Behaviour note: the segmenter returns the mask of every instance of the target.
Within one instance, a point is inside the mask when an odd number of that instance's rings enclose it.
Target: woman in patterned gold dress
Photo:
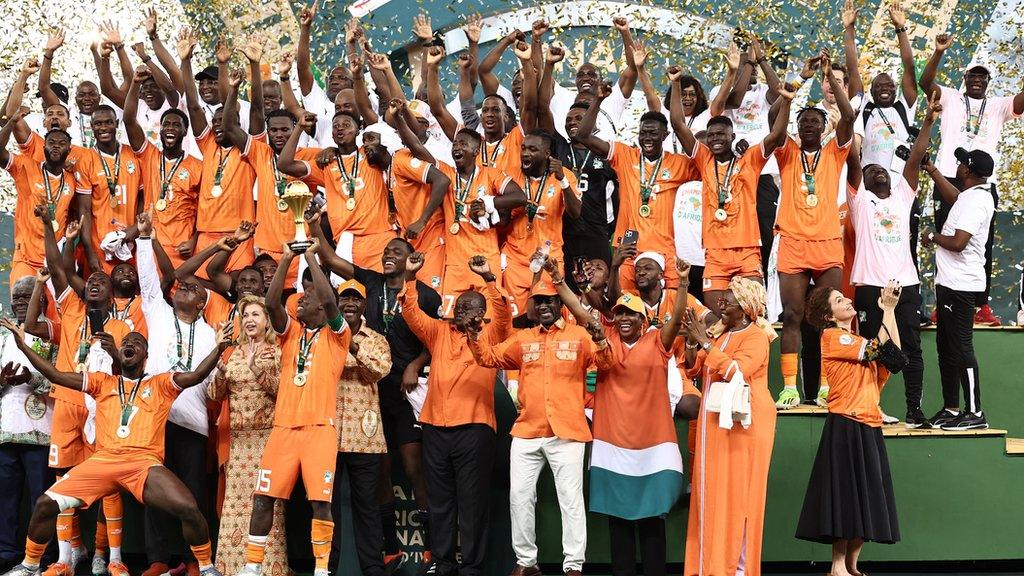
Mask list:
[[[226,482],[217,549],[216,566],[222,574],[236,574],[245,564],[244,554],[249,528],[253,489],[256,485],[261,456],[272,427],[276,394],[279,386],[280,355],[262,298],[248,295],[237,302],[241,327],[238,343],[226,361],[221,364],[208,393],[210,398],[227,402],[230,420],[229,453],[223,472]],[[267,538],[264,572],[267,576],[286,576],[292,573],[288,566],[282,501],[275,504],[273,528]]]

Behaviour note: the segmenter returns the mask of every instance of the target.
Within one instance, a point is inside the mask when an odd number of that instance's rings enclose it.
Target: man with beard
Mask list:
[[[139,215],[136,254],[142,306],[148,324],[160,328],[151,332],[149,346],[153,353],[146,361],[146,373],[157,374],[172,371],[190,371],[198,369],[203,358],[217,348],[217,333],[201,316],[207,300],[206,291],[196,282],[180,282],[173,295],[171,306],[165,301],[158,274],[154,246],[159,241],[154,238],[152,216],[146,212]],[[166,425],[164,465],[185,485],[202,510],[206,509],[206,479],[205,456],[209,426],[207,414],[205,384],[184,390],[172,403]],[[179,524],[174,516],[152,507],[147,507],[145,513],[146,556],[150,563],[149,574],[160,568],[165,572],[169,569],[170,551],[165,545]],[[199,574],[198,566],[193,557],[186,557],[188,574]]]
[[[255,220],[255,208],[252,191],[256,180],[256,174],[246,150],[237,148],[224,127],[224,116],[230,116],[234,122],[238,114],[237,98],[230,99],[213,114],[212,121],[208,122],[199,98],[195,82],[191,78],[192,74],[191,59],[197,37],[192,36],[177,45],[186,87],[186,99],[192,130],[204,160],[198,201],[197,222],[198,237],[195,249],[200,250],[216,243],[222,238],[232,235],[239,222]],[[251,240],[247,240],[234,253],[227,266],[228,271],[240,270],[253,262],[254,252]]]
[[[160,230],[161,241],[167,245],[167,255],[175,268],[193,254],[197,240],[196,219],[200,181],[203,168],[202,162],[184,151],[183,146],[189,127],[188,116],[176,108],[166,110],[160,117],[158,144],[148,138],[137,117],[140,87],[148,73],[139,69],[131,82],[126,98],[124,112],[124,123],[128,139],[141,167],[143,195],[143,206],[151,210],[156,227]]]
[[[835,137],[826,142],[822,141],[827,123],[827,113],[819,108],[805,108],[797,114],[799,143],[790,137],[774,153],[779,165],[783,183],[776,226],[779,235],[778,268],[783,314],[782,351],[781,368],[785,386],[776,403],[780,409],[788,409],[800,404],[800,395],[796,388],[796,382],[804,304],[809,283],[813,279],[816,286],[829,286],[839,290],[844,263],[844,251],[838,201],[842,172],[853,141],[853,125],[855,113],[839,79],[833,74],[830,55],[824,49],[819,58],[823,80],[831,84],[841,116],[835,130]]]
[[[315,116],[303,111],[299,119],[299,130],[293,130],[278,158],[278,168],[281,172],[325,189],[329,222],[339,255],[359,266],[380,271],[380,259],[385,246],[395,235],[389,216],[388,192],[381,154],[387,151],[381,146],[357,147],[356,138],[361,128],[359,119],[347,112],[338,112],[333,115],[332,126],[333,138],[337,148],[327,150],[323,157],[314,162],[297,159],[297,145],[300,134],[315,123]],[[307,149],[313,154],[320,154],[321,148]]]
[[[74,107],[69,115],[71,119],[71,124],[68,131],[72,136],[72,144],[91,149],[96,144],[91,123],[91,116],[100,102],[100,93],[96,84],[90,81],[82,81],[75,90]],[[51,86],[52,66],[54,54],[64,43],[64,32],[61,28],[52,31],[44,48],[43,59],[39,77],[38,89],[44,108],[59,104],[71,104],[67,102],[62,102]]]
[[[219,355],[229,344],[223,337],[194,372],[149,374],[145,370],[148,353],[146,339],[137,332],[127,333],[118,351],[112,340],[104,344],[116,357],[120,372],[118,376],[96,371],[68,372],[55,367],[29,347],[23,340],[23,330],[5,318],[1,323],[17,338],[18,346],[34,367],[57,387],[78,394],[85,392],[97,399],[98,451],[74,467],[37,500],[27,531],[25,559],[5,576],[30,576],[38,573],[40,558],[62,513],[83,506],[90,506],[101,498],[128,489],[139,502],[170,512],[181,520],[184,539],[198,558],[203,576],[221,576],[213,566],[208,526],[195,501],[178,479],[163,465],[164,427],[173,399],[184,389],[203,382],[216,365]],[[111,574],[129,574],[122,564],[116,573],[111,565]]]
[[[404,394],[416,388],[424,367],[430,363],[430,355],[406,322],[399,293],[405,285],[407,257],[415,251],[409,242],[401,238],[393,238],[385,248],[382,260],[383,273],[357,267],[333,253],[326,244],[321,227],[314,220],[310,227],[320,238],[320,257],[325,268],[345,279],[358,281],[365,291],[364,317],[370,329],[385,336],[390,349],[392,363],[390,372],[379,381],[380,406],[384,437],[390,452],[400,454],[404,470],[412,486],[425,541],[429,542],[429,520],[426,487],[422,470],[422,432],[416,421],[412,408]],[[391,458],[385,458],[382,463],[380,488],[377,494],[384,541],[385,563],[390,567],[401,563],[402,555],[396,529],[395,502],[391,471]],[[418,309],[431,318],[437,318],[442,299],[427,285],[417,280]],[[430,564],[429,556],[424,563]]]
[[[1013,96],[989,97],[987,93],[991,76],[990,69],[986,64],[976,61],[969,64],[963,75],[964,93],[935,83],[935,78],[944,53],[953,44],[952,34],[941,34],[936,37],[935,48],[923,71],[919,82],[922,89],[929,94],[936,90],[940,91],[942,110],[940,121],[941,140],[935,164],[939,172],[958,188],[966,188],[957,178],[957,161],[954,152],[961,147],[968,151],[981,150],[990,155],[998,167],[1000,158],[998,147],[1004,125],[1024,113],[1024,90]],[[985,288],[978,296],[975,306],[979,308],[974,322],[992,326],[1000,326],[1000,321],[991,311],[989,304],[989,291],[991,286],[992,248],[994,240],[994,222],[993,218],[985,249]],[[932,194],[935,205],[935,229],[941,230],[953,204],[936,191]],[[998,209],[998,193],[995,183],[991,187],[994,204]]]
[[[519,371],[518,397],[522,410],[512,427],[510,504],[512,541],[518,563],[512,574],[516,576],[539,576],[535,522],[538,478],[546,463],[551,467],[561,514],[563,553],[562,571],[568,576],[581,576],[585,556],[587,535],[583,488],[583,472],[586,443],[593,441],[584,410],[586,373],[593,368],[609,369],[615,361],[601,323],[591,318],[565,284],[556,259],[550,259],[545,267],[551,281],[541,280],[530,289],[530,297],[539,326],[518,331],[505,341],[481,342],[473,324],[469,333],[469,347],[477,364],[484,367]],[[563,302],[569,308],[578,324],[570,324],[562,318]]]
[[[645,307],[647,320],[651,327],[661,327],[671,320],[675,302],[679,294],[678,288],[667,288],[665,280],[665,262],[660,254],[652,252],[637,253],[635,246],[627,244],[618,246],[614,251],[607,281],[607,290],[602,294],[595,294],[591,299],[606,318],[611,318],[613,309],[620,296],[624,293],[620,283],[621,277],[620,269],[628,259],[634,262],[632,283],[635,287],[633,293],[639,296]],[[692,308],[696,313],[697,319],[710,325],[717,317],[695,297],[684,289],[688,309]],[[689,278],[679,278],[680,288],[687,288]]]
[[[663,144],[668,134],[668,120],[662,113],[648,112],[641,116],[636,148],[619,141],[608,142],[593,134],[601,102],[611,94],[611,88],[602,84],[598,90],[598,97],[589,107],[577,129],[576,139],[598,156],[607,160],[618,177],[620,206],[616,223],[615,237],[620,241],[628,230],[637,232],[636,248],[642,252],[650,251],[660,254],[666,262],[674,261],[675,253],[673,213],[675,192],[680,185],[696,178],[689,159],[683,155],[664,151]],[[632,291],[632,264],[627,262],[620,271],[623,289]],[[674,267],[666,272],[666,285],[674,288],[678,281]]]
[[[485,555],[490,486],[496,438],[495,433],[494,389],[497,370],[477,366],[468,347],[468,338],[475,332],[488,344],[496,344],[507,337],[511,322],[508,305],[485,258],[479,255],[472,257],[467,265],[484,283],[483,291],[470,290],[461,294],[455,303],[454,316],[450,321],[433,319],[419,309],[415,274],[423,262],[423,254],[413,253],[408,257],[406,265],[406,286],[401,295],[402,313],[411,330],[425,345],[436,362],[432,365],[422,412],[424,466],[429,499],[431,532],[430,547],[438,576],[452,576],[457,573],[469,576],[481,576]],[[461,551],[461,563],[456,561],[456,543]],[[484,315],[490,315],[490,324],[484,328]]]

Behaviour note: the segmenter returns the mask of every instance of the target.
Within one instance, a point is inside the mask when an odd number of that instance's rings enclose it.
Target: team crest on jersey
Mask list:
[[[604,166],[604,162],[598,159],[594,159],[596,160],[593,160],[592,165],[594,169],[602,169]]]
[[[661,178],[664,179],[668,179],[670,176],[670,172],[668,169],[664,169],[661,174]]]
[[[547,191],[547,197],[550,198],[554,197],[555,191],[553,186],[549,186],[548,190]]]
[[[324,471],[323,477],[324,481],[325,484],[329,484],[333,482],[334,476],[334,474],[330,471]]]
[[[419,168],[422,164],[422,163],[419,159],[415,158],[412,158],[410,162],[411,167],[415,168]]]
[[[134,174],[136,170],[136,167],[134,162],[133,161],[129,161],[126,165],[126,169],[129,175],[130,174]]]
[[[486,195],[487,190],[485,186],[484,185],[480,185],[477,189],[477,197],[481,196]]]
[[[854,341],[853,337],[848,334],[842,334],[839,339],[840,344],[845,345],[852,345]]]
[[[147,400],[152,396],[152,392],[151,388],[148,386],[141,391],[141,397],[143,400]]]
[[[180,180],[184,181],[188,179],[190,175],[187,169],[181,169],[178,176],[179,180]]]
[[[438,276],[432,276],[431,279],[431,287],[435,289],[436,289],[440,286],[441,282],[441,278]]]

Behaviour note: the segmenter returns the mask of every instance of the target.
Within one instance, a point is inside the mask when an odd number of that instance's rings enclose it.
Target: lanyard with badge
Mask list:
[[[218,147],[218,166],[215,173],[214,179],[214,183],[211,189],[211,196],[215,198],[220,197],[223,193],[223,189],[221,184],[227,163],[230,158],[230,150],[228,153],[224,153],[225,147]]]
[[[985,112],[987,101],[987,97],[983,99],[976,118],[973,116],[970,103],[968,96],[964,93],[963,98],[967,115],[966,124],[964,129],[968,143],[972,143],[974,139],[978,135]]]
[[[714,215],[716,220],[723,223],[727,218],[727,213],[725,209],[725,205],[732,201],[731,186],[731,180],[736,164],[737,157],[733,154],[726,168],[724,178],[720,177],[719,162],[715,159],[715,171],[718,199],[718,206]]]
[[[126,398],[124,380],[124,376],[118,376],[118,395],[121,406],[120,424],[116,431],[117,437],[123,439],[128,438],[131,432],[129,425],[134,414],[137,410],[134,405],[135,400],[142,381],[146,377],[145,373],[137,379],[131,391]]]
[[[129,313],[136,296],[133,295],[122,309],[118,310],[116,302],[112,302],[112,317],[123,322],[128,323]]]
[[[351,173],[347,172],[345,169],[339,153],[335,153],[335,160],[340,174],[345,185],[345,189],[348,197],[345,204],[345,208],[350,211],[355,210],[356,204],[355,193],[360,161],[360,153],[358,148],[355,153],[355,156]]]
[[[52,230],[55,232],[60,228],[56,218],[56,213],[57,203],[60,197],[66,193],[67,185],[63,170],[60,175],[60,186],[55,196],[53,193],[49,173],[46,168],[45,163],[41,163],[40,167],[46,199],[47,210]]]
[[[296,373],[293,379],[293,383],[299,388],[305,385],[308,377],[306,372],[307,360],[311,347],[317,340],[321,327],[313,331],[311,336],[309,330],[304,328],[304,331],[299,343]]]
[[[188,345],[187,358],[185,358],[185,352],[183,349],[183,335],[180,326],[180,322],[176,317],[175,324],[177,338],[176,349],[178,360],[171,369],[190,370],[192,365],[194,347],[195,325],[195,321],[190,325]]]
[[[454,220],[449,228],[449,232],[454,235],[458,233],[460,229],[460,220],[466,207],[466,202],[473,185],[478,169],[474,168],[473,172],[463,186],[464,181],[460,173],[456,172],[456,194],[454,212]]]
[[[527,219],[527,231],[533,231],[534,221],[539,211],[544,188],[547,178],[543,177],[536,182],[536,191],[531,187],[531,183],[535,180],[527,175],[524,182],[525,186],[525,194],[527,198],[527,204],[525,208]]]
[[[660,156],[654,165],[649,178],[645,179],[645,163],[646,159],[641,152],[639,166],[641,190],[641,205],[639,209],[639,215],[644,218],[648,218],[651,214],[651,209],[649,205],[664,157],[664,153]]]
[[[399,289],[395,289],[389,288],[385,282],[383,288],[380,298],[380,302],[382,307],[382,312],[384,328],[384,335],[389,333],[391,325],[395,318],[398,312],[399,302],[398,295]],[[393,298],[389,303],[389,292],[393,292]]]
[[[102,168],[107,185],[108,190],[113,207],[116,208],[119,204],[117,189],[120,177],[121,166],[120,157],[120,145],[118,145],[113,157],[114,166],[113,177],[111,176],[111,172],[104,158],[104,154],[96,147],[96,151],[100,159],[100,164]]]
[[[278,168],[278,160],[277,155],[272,153],[271,158],[273,173],[273,177],[275,185],[275,196],[277,199],[276,207],[281,212],[288,212],[288,204],[284,199],[284,195],[288,184],[287,180]]]
[[[818,198],[816,194],[815,181],[815,174],[820,160],[821,148],[814,152],[813,163],[809,164],[807,160],[807,154],[801,149],[800,154],[803,171],[802,178],[801,190],[805,195],[805,205],[813,209],[818,203]]]
[[[590,158],[591,160],[592,151],[588,149],[581,162],[579,162],[574,148],[570,146],[569,153],[570,155],[571,169],[578,179],[581,172],[589,166]]]
[[[488,153],[488,144],[485,139],[482,143],[480,152],[482,165],[488,167],[494,167],[496,164],[497,156],[505,150],[503,144],[506,136],[504,136],[492,147],[493,153]]]
[[[91,117],[78,113],[80,138],[81,142],[84,147],[91,148],[95,146],[94,132],[91,127]]]
[[[183,152],[174,162],[168,175],[166,168],[166,159],[161,154],[160,163],[160,178],[161,182],[160,195],[155,204],[157,211],[164,211],[167,207],[168,202],[167,198],[170,188],[170,183],[185,157]]]

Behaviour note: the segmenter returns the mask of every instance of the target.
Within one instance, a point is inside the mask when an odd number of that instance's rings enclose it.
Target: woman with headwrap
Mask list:
[[[683,466],[669,400],[668,381],[669,370],[677,370],[670,362],[674,341],[679,333],[686,306],[686,298],[676,298],[670,319],[657,329],[650,327],[644,302],[636,294],[624,293],[612,309],[612,329],[606,333],[616,361],[610,369],[598,371],[593,416],[593,445],[590,466],[590,511],[608,515],[612,574],[635,574],[637,538],[639,532],[641,558],[646,576],[666,575],[666,541],[664,517],[683,491]],[[691,384],[680,403],[695,412],[698,392]],[[681,292],[686,293],[690,265],[677,260]]]
[[[684,575],[721,576],[743,573],[754,576],[760,575],[763,524],[768,475],[775,432],[776,408],[768,387],[769,346],[777,336],[765,317],[766,290],[759,282],[736,277],[716,304],[720,321],[708,331],[691,313],[686,320],[686,367],[689,375],[702,374],[705,390],[697,425],[696,453],[693,466],[692,491],[686,547]],[[750,388],[750,418],[729,428],[721,427],[719,414],[709,411],[708,388],[717,382],[730,382],[737,370]]]

